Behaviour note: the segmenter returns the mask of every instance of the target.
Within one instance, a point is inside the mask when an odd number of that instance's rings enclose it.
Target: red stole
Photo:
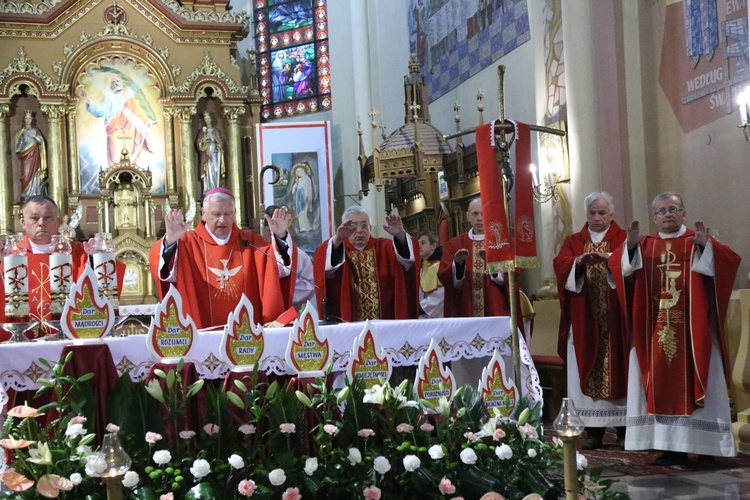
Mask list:
[[[185,313],[190,315],[199,329],[226,324],[229,313],[233,311],[244,292],[253,305],[255,321],[265,324],[275,320],[286,308],[278,273],[278,267],[272,247],[256,233],[248,230],[242,231],[235,224],[227,245],[218,245],[201,222],[194,231],[189,231],[178,240],[176,279],[174,285],[181,294]],[[162,298],[170,284],[161,280],[159,276],[159,263],[161,244],[159,239],[151,249],[150,258],[152,273]],[[244,239],[261,249],[259,250],[241,244]]]
[[[617,292],[609,287],[606,281],[606,265],[591,269],[592,275],[584,277],[584,284],[580,293],[574,293],[565,289],[565,285],[576,258],[584,253],[593,251],[612,252],[626,240],[626,232],[613,221],[601,243],[595,245],[591,240],[587,224],[578,232],[567,237],[553,263],[557,281],[561,311],[558,341],[558,353],[563,360],[567,362],[567,340],[572,328],[577,363],[582,392],[590,397],[616,399],[627,396],[627,370],[630,344],[624,321],[618,305]]]
[[[712,329],[717,332],[725,367],[725,377],[729,374],[723,328],[730,294],[740,259],[732,250],[712,238],[715,278],[690,271],[693,261],[696,257],[696,249],[689,238],[694,236],[693,230],[689,230],[678,238],[662,239],[657,235],[645,238],[641,243],[644,268],[635,272],[632,293],[625,293],[620,261],[625,244],[610,258],[610,268],[618,283],[618,295],[626,311],[631,311],[628,324],[640,364],[649,413],[664,415],[690,415],[703,405],[708,379]]]
[[[397,258],[392,239],[371,237],[364,249],[358,250],[347,240],[343,242],[345,249],[345,261],[334,277],[326,280],[325,269],[329,241],[325,242],[316,249],[313,261],[315,282],[324,292],[327,303],[327,314],[335,318],[339,317],[345,321],[358,321],[364,319],[412,319],[418,317],[418,289],[419,263],[415,262],[415,266],[406,273]],[[322,312],[322,298],[320,290],[316,289],[319,308]],[[357,295],[365,300],[360,301],[356,300]],[[412,237],[412,244],[415,248],[416,242]]]

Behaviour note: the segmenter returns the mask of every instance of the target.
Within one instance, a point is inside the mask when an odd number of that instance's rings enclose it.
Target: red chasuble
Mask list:
[[[689,239],[695,231],[689,230],[679,238],[662,239],[657,235],[647,237],[640,243],[644,259],[643,268],[634,272],[632,290],[619,285],[624,283],[621,267],[622,251],[628,252],[625,243],[610,258],[610,268],[618,286],[618,295],[624,308],[641,369],[649,414],[661,415],[690,415],[703,405],[708,378],[712,331],[716,331],[722,353],[727,381],[730,376],[723,327],[734,280],[741,258],[728,247],[711,238],[714,254],[715,278],[690,271],[697,249]]]
[[[445,317],[467,317],[510,316],[510,306],[508,298],[507,284],[502,286],[492,282],[490,275],[486,271],[485,261],[479,253],[484,249],[484,241],[472,241],[467,232],[449,240],[444,246],[439,273],[439,277],[445,289]],[[468,249],[469,255],[465,263],[465,272],[463,284],[459,290],[455,288],[453,282],[453,264],[455,253],[462,248]]]
[[[182,296],[184,310],[194,321],[198,329],[226,324],[227,318],[237,305],[243,292],[254,306],[254,320],[263,324],[273,321],[286,309],[283,295],[273,248],[254,231],[239,229],[235,224],[227,245],[218,245],[201,222],[194,231],[188,231],[179,239],[176,258],[176,280],[173,284]],[[159,262],[162,241],[158,240],[152,248],[150,255],[151,270],[161,299],[168,290],[170,283],[162,280],[159,275]],[[244,239],[263,251],[240,244]],[[175,263],[169,262],[170,270]]]
[[[329,316],[347,321],[359,321],[367,319],[414,319],[418,317],[418,286],[419,266],[418,262],[407,272],[398,260],[392,239],[371,237],[364,249],[359,251],[347,240],[343,242],[345,249],[344,263],[333,278],[326,280],[325,269],[329,241],[325,242],[316,249],[313,260],[315,282],[323,291],[327,300],[327,312]],[[322,311],[322,298],[321,291],[316,289],[319,310]],[[415,249],[417,242],[412,237],[412,244]]]
[[[613,221],[603,240],[599,243],[592,243],[587,223],[580,232],[567,236],[553,263],[557,281],[561,310],[558,343],[558,352],[563,361],[567,361],[567,342],[571,326],[582,393],[593,398],[617,399],[627,397],[627,373],[630,342],[619,306],[616,291],[608,286],[606,274],[606,262],[587,266],[584,275],[584,283],[580,294],[564,289],[576,257],[585,253],[596,252],[612,252],[623,244],[628,234]]]

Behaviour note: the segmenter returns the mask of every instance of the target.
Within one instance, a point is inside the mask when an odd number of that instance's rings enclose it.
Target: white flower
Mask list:
[[[198,459],[194,461],[193,465],[190,469],[190,471],[196,479],[200,479],[208,475],[211,471],[209,462],[204,459]]]
[[[79,485],[82,481],[82,477],[80,473],[74,473],[70,475],[69,479],[74,486],[75,486]]]
[[[578,470],[582,470],[588,466],[587,458],[583,455],[578,452],[576,452],[576,458],[577,468]]]
[[[349,452],[347,457],[352,465],[355,465],[361,462],[362,460],[361,452],[356,448],[349,448]]]
[[[233,454],[227,459],[229,464],[235,469],[240,469],[244,467],[245,465],[244,461],[242,457],[236,454]]]
[[[312,476],[314,472],[318,469],[318,459],[314,457],[310,457],[312,458],[307,458],[305,464],[304,471],[308,476]]]
[[[36,447],[32,447],[28,448],[29,456],[27,460],[33,463],[40,465],[52,465],[52,455],[48,444],[39,442]]]
[[[509,459],[513,456],[513,452],[511,448],[507,444],[503,444],[495,448],[496,455],[502,460],[506,460]]]
[[[363,399],[363,403],[369,403],[382,405],[384,402],[384,388],[378,384],[376,384],[370,389],[365,389],[365,395]]]
[[[373,467],[376,472],[382,475],[386,474],[391,468],[390,462],[385,456],[379,456],[374,459],[373,463]]]
[[[171,453],[167,450],[159,450],[154,453],[153,458],[154,462],[159,465],[163,465],[168,463],[172,459]]]
[[[94,453],[91,447],[87,445],[79,445],[76,449],[76,451],[79,455],[81,460],[85,460]]]
[[[139,476],[137,472],[133,471],[129,471],[125,473],[122,483],[123,486],[127,488],[134,488],[138,485],[139,481]]]
[[[421,466],[421,462],[419,458],[415,455],[408,455],[403,458],[403,463],[405,470],[409,472],[413,472],[417,470]]]
[[[438,404],[436,411],[444,418],[449,418],[451,410],[451,403],[445,396],[439,397]]]
[[[268,475],[269,481],[274,486],[279,486],[286,481],[286,477],[285,473],[283,469],[278,468],[271,471]]]
[[[460,457],[462,462],[467,465],[471,465],[475,464],[477,460],[477,456],[475,452],[472,448],[466,448],[460,452]]]
[[[70,437],[72,438],[85,435],[87,431],[80,422],[75,424],[70,424],[67,429],[65,433],[66,437]]]
[[[95,477],[100,477],[102,473],[106,470],[106,464],[104,460],[100,460],[102,453],[100,452],[95,452],[85,458],[86,462],[85,467],[85,472],[88,476]]]
[[[434,445],[429,448],[428,452],[431,458],[435,460],[439,460],[445,456],[445,454],[441,445]]]
[[[534,458],[537,456],[537,452],[536,449],[530,448],[527,453],[530,458]]]

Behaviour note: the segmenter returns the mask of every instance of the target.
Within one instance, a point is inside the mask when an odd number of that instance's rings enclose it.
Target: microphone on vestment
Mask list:
[[[326,293],[319,285],[298,273],[292,266],[292,258],[290,255],[290,264],[289,269],[296,277],[302,280],[302,281],[311,285],[320,292],[322,299],[321,303],[322,305],[323,321],[319,321],[319,325],[325,325],[336,324],[339,322],[335,318],[328,315]],[[252,248],[258,251],[270,259],[275,259],[262,249],[245,239],[240,240],[242,246]]]

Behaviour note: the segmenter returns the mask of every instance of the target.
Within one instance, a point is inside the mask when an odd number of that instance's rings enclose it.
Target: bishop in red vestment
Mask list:
[[[616,291],[608,279],[607,265],[610,254],[625,242],[626,234],[614,221],[614,200],[607,192],[593,192],[584,201],[587,221],[582,230],[567,237],[553,263],[558,288],[561,311],[557,352],[567,365],[568,383],[568,397],[572,399],[579,415],[586,425],[587,437],[583,444],[583,449],[595,449],[601,446],[605,427],[617,427],[619,445],[624,446],[626,417],[627,367],[630,346]]]
[[[383,227],[394,239],[371,237],[371,225],[369,215],[359,206],[348,207],[342,217],[343,221],[332,238],[317,248],[314,257],[314,272],[316,285],[321,288],[317,290],[319,311],[324,311],[329,317],[346,321],[360,321],[368,319],[415,319],[418,314],[417,277],[419,273],[419,263],[415,262],[414,241],[404,230],[402,221],[397,214],[389,214]],[[323,309],[323,298],[327,303]]]
[[[272,230],[282,241],[270,245],[258,234],[253,231],[239,229],[235,223],[235,204],[233,195],[226,188],[217,188],[208,192],[203,201],[202,220],[194,231],[188,231],[189,223],[185,221],[181,210],[173,210],[165,217],[166,235],[152,247],[150,257],[151,269],[161,297],[167,292],[170,284],[174,285],[182,297],[184,310],[193,320],[199,329],[226,324],[227,318],[237,305],[244,292],[254,307],[255,321],[265,324],[277,319],[288,307],[282,292],[282,278],[289,274],[288,257],[284,258],[289,249],[286,245],[290,239],[287,230],[289,217],[284,210],[278,210],[273,218],[267,217]]]
[[[444,245],[439,272],[439,277],[445,289],[445,300],[444,313],[445,317],[465,317],[510,316],[510,307],[504,273],[493,275],[487,273],[485,260],[484,237],[485,239],[481,202],[480,198],[475,198],[469,204],[466,215],[472,227],[469,232],[451,239]]]
[[[629,225],[627,241],[609,260],[633,339],[628,390],[628,426],[625,449],[656,449],[667,450],[657,462],[665,464],[685,464],[688,460],[687,453],[698,453],[703,461],[709,456],[734,456],[735,452],[726,382],[729,373],[724,331],[727,308],[740,257],[729,248],[710,236],[702,221],[695,221],[695,231],[686,228],[683,223],[686,212],[681,197],[672,191],[657,195],[652,204],[653,218],[659,232],[652,236],[640,235],[638,220]]]

